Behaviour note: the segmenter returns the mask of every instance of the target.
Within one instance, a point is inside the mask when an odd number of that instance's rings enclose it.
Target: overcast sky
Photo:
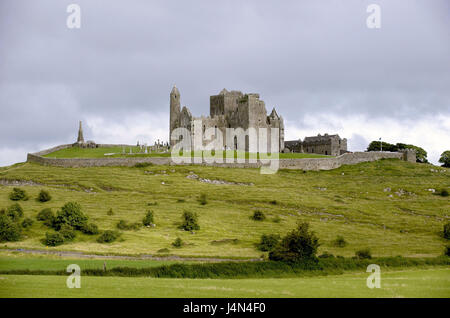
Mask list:
[[[223,88],[260,93],[268,112],[274,107],[284,117],[286,141],[320,133],[337,133],[342,137],[347,137],[350,151],[365,150],[369,141],[381,138],[388,142],[412,143],[427,149],[431,162],[436,163],[442,151],[450,149],[450,4],[449,0],[345,1],[265,1],[167,0],[161,1],[1,0],[0,5],[0,166],[26,160],[26,153],[76,140],[78,121],[83,120],[86,139],[102,143],[120,143],[153,142],[157,139],[168,140],[169,112],[169,94],[174,83],[180,89],[182,105],[187,105],[194,115],[209,114],[209,96],[219,93]],[[367,6],[373,2],[381,6],[381,29],[371,29],[366,26]],[[66,27],[67,5],[77,3],[81,8],[81,29],[70,29]]]

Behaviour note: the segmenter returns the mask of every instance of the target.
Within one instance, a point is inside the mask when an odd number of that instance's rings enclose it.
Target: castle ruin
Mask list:
[[[268,142],[267,149],[272,149],[270,143],[270,128],[275,128],[279,130],[278,145],[280,152],[284,150],[284,124],[282,116],[279,116],[274,107],[271,113],[267,115],[264,101],[260,100],[259,94],[244,94],[239,91],[228,91],[224,88],[218,95],[210,96],[210,116],[193,117],[189,110],[185,105],[181,110],[180,93],[178,89],[175,85],[170,94],[170,137],[176,128],[185,128],[190,131],[191,136],[194,136],[194,121],[201,120],[203,132],[209,128],[214,128],[217,136],[217,130],[221,131],[223,137],[222,144],[217,146],[226,150],[241,150],[258,149],[255,144],[251,146],[248,134],[245,137],[245,145],[240,144],[235,135],[231,140],[227,140],[226,129],[231,128],[236,129],[241,128],[246,132],[250,127],[258,130],[261,128],[268,128]],[[172,146],[178,141],[172,139],[169,144]],[[202,139],[205,145],[205,140]]]
[[[337,156],[341,155],[347,152],[347,139],[345,138],[342,139],[338,134],[330,135],[326,133],[324,135],[320,135],[309,137],[305,137],[303,141],[300,138],[299,140],[287,141],[285,143],[285,149],[287,152],[310,153]]]

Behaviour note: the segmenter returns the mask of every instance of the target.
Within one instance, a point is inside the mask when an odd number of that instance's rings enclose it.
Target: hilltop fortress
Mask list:
[[[170,94],[170,137],[176,128],[186,128],[191,134],[191,141],[195,138],[194,121],[201,121],[203,135],[207,129],[213,128],[216,136],[218,130],[222,133],[223,139],[218,141],[217,149],[230,150],[242,150],[257,149],[255,144],[257,140],[252,140],[247,134],[245,137],[245,144],[238,142],[237,136],[227,136],[226,130],[229,128],[237,129],[241,128],[245,131],[250,128],[254,128],[257,132],[260,128],[266,128],[267,132],[268,142],[267,149],[273,149],[270,143],[271,137],[271,128],[275,128],[279,132],[277,140],[279,153],[284,150],[284,125],[283,118],[279,116],[274,107],[271,113],[267,115],[265,104],[257,93],[245,94],[239,91],[228,91],[224,88],[218,95],[210,96],[210,116],[193,117],[189,110],[185,105],[181,110],[180,93],[178,89],[175,85]],[[171,147],[175,144],[177,140],[170,140]]]

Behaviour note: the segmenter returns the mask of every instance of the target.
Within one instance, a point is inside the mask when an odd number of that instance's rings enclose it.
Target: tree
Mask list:
[[[80,204],[73,202],[67,202],[58,212],[54,222],[53,223],[54,229],[59,230],[63,224],[67,224],[71,226],[76,230],[81,230],[87,223],[88,218],[82,211]]]
[[[439,162],[443,164],[442,167],[450,167],[450,150],[445,150],[441,155]]]
[[[317,250],[319,246],[319,241],[314,232],[309,231],[309,224],[305,222],[306,223],[300,223],[297,228],[286,235],[275,248],[274,250],[269,253],[269,260],[292,262],[300,262],[302,261],[316,259]]]

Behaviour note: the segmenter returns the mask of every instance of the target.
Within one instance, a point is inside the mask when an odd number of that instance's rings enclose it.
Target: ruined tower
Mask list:
[[[84,144],[84,140],[82,127],[82,123],[80,120],[79,125],[79,129],[78,134],[77,143],[82,144]]]
[[[175,84],[170,94],[170,133],[174,130],[174,129],[179,127],[180,113],[180,93]],[[172,147],[175,143],[175,141],[170,140],[170,135],[169,136],[170,144]]]

